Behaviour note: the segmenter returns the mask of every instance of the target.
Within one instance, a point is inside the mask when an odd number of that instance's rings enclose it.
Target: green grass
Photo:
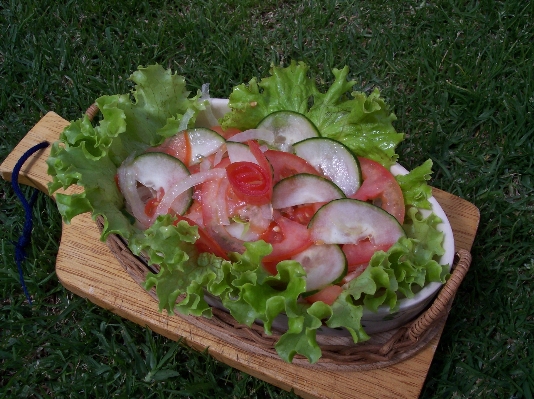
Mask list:
[[[481,211],[480,227],[473,249],[473,265],[458,293],[421,395],[425,398],[532,398],[534,394],[534,163],[534,3],[517,0],[503,1],[287,1],[266,0],[173,2],[123,1],[2,1],[0,8],[0,159],[4,159],[26,132],[50,109],[73,121],[100,95],[128,92],[127,76],[140,65],[159,63],[186,75],[191,91],[210,81],[213,96],[226,97],[232,85],[266,74],[270,63],[287,63],[294,58],[309,63],[320,84],[332,81],[331,68],[348,65],[359,89],[368,92],[377,86],[397,113],[396,130],[406,133],[407,139],[399,148],[402,163],[410,169],[430,157],[435,163],[432,184],[475,203]],[[28,288],[35,302],[30,309],[18,282],[12,241],[17,240],[24,222],[23,211],[8,183],[0,184],[2,249],[0,326],[0,397],[211,397],[285,398],[294,396],[120,318],[64,290],[53,272],[62,223],[53,202],[43,194],[35,205],[32,241],[24,267]]]

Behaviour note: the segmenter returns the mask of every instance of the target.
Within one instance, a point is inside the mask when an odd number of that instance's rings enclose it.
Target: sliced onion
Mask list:
[[[212,109],[211,104],[208,100],[210,99],[209,88],[209,83],[204,83],[201,88],[201,95],[198,100],[200,103],[204,102],[205,107],[204,114],[209,125],[212,126],[216,126],[220,124],[215,116]]]
[[[250,129],[234,135],[228,139],[228,141],[243,142],[250,140],[261,140],[268,143],[274,143],[274,134],[272,131],[264,129]]]
[[[129,210],[144,228],[150,227],[150,218],[145,213],[145,204],[141,199],[137,187],[137,180],[135,171],[130,167],[133,157],[131,157],[125,161],[118,169],[118,181],[121,192],[124,197]]]
[[[209,170],[212,169],[213,166],[208,158],[204,158],[200,163],[200,172],[204,172]]]
[[[227,150],[226,145],[222,145],[217,151],[214,158],[213,165],[214,166],[218,165],[222,160]]]
[[[226,173],[225,169],[212,169],[207,171],[196,173],[187,177],[173,185],[164,195],[155,212],[154,219],[159,215],[167,214],[176,198],[189,189],[208,180],[225,177]]]
[[[199,99],[200,100],[207,100],[210,98],[209,91],[209,83],[203,83],[201,87],[201,95]]]
[[[211,204],[212,208],[216,212],[216,216],[215,220],[218,220],[217,224],[222,225],[228,225],[230,224],[226,198],[229,186],[229,182],[227,178],[221,181],[218,187],[217,195],[217,199],[215,204]]]
[[[262,213],[262,217],[265,219],[272,220],[273,218],[273,208],[271,203],[265,205],[261,207]]]
[[[257,241],[259,238],[259,234],[250,231],[249,226],[245,223],[234,222],[229,225],[225,227],[226,232],[232,237],[242,241]]]
[[[246,144],[238,143],[228,143],[227,148],[228,156],[231,163],[240,162],[250,162],[259,165],[257,160],[250,150],[250,149]]]
[[[227,208],[226,194],[229,184],[227,179],[223,178],[216,179],[205,182],[201,188],[202,216],[206,227],[210,226],[229,225],[229,216]],[[226,170],[222,167],[218,167],[214,169],[219,169]]]

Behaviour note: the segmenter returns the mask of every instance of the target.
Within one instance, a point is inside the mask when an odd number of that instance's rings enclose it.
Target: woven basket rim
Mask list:
[[[323,354],[317,363],[310,364],[306,358],[299,355],[295,356],[292,363],[309,368],[336,370],[370,370],[389,366],[409,358],[424,348],[443,328],[457,290],[466,274],[471,262],[471,255],[467,250],[461,249],[457,252],[450,279],[442,287],[430,305],[417,318],[402,326],[390,331],[372,335],[369,341],[356,344],[348,337],[340,343],[319,343]],[[250,352],[276,359],[280,359],[273,345],[281,335],[275,330],[272,335],[266,335],[262,326],[255,324],[249,327],[238,323],[230,314],[212,306],[212,318],[189,316],[179,314],[175,315],[211,334],[216,333],[217,337],[229,344]],[[142,259],[131,252],[125,239],[115,234],[109,234],[106,242],[111,251],[124,269],[136,283],[143,287],[148,272],[157,272]],[[158,302],[156,291],[154,287],[145,293],[154,301]],[[96,222],[101,233],[104,225],[103,217],[99,216]]]

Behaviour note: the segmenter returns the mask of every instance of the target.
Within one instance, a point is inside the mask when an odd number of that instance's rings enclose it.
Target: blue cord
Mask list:
[[[15,246],[15,258],[18,270],[20,282],[26,297],[31,307],[32,302],[23,277],[22,263],[26,257],[25,247],[29,244],[33,225],[32,213],[32,209],[37,197],[39,190],[35,189],[29,202],[25,198],[19,186],[18,181],[20,171],[23,165],[28,159],[32,155],[36,152],[49,146],[49,142],[44,141],[38,144],[26,151],[17,162],[13,170],[12,177],[12,186],[15,193],[22,203],[25,213],[25,220],[22,234],[19,238],[18,242],[12,242]]]

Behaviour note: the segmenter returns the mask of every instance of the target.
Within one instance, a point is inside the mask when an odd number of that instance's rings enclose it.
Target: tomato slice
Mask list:
[[[144,210],[145,214],[150,217],[153,217],[161,200],[164,195],[164,191],[162,187],[157,192],[155,197],[151,198],[146,202]]]
[[[236,134],[241,132],[241,130],[236,128],[228,128],[224,129],[220,126],[213,126],[209,128],[216,132],[226,139],[228,139]]]
[[[293,221],[278,214],[265,233],[260,238],[272,245],[273,250],[270,254],[263,258],[263,262],[265,269],[273,275],[277,273],[276,264],[281,261],[288,259],[312,245],[309,232],[307,228],[299,223]]]
[[[179,133],[166,139],[161,145],[154,147],[150,147],[145,151],[150,152],[163,152],[176,158],[183,162],[187,166],[189,166],[191,159],[192,149],[189,137],[187,130]]]
[[[368,266],[368,264],[361,264],[356,267],[352,272],[347,273],[340,283],[340,285],[343,285],[351,281],[360,275],[365,271]]]
[[[253,156],[254,156],[258,164],[250,162],[235,162],[226,167],[229,180],[237,196],[247,202],[254,205],[261,205],[269,203],[272,197],[272,178],[271,167],[267,159],[261,150],[259,145],[256,141],[250,140],[247,143]]]
[[[189,219],[199,226],[204,227],[203,215],[202,214],[201,195],[200,190],[196,190],[193,196],[195,199],[187,211],[183,216]]]
[[[153,217],[160,202],[157,198],[152,198],[145,203],[145,207],[144,211],[147,216],[152,217]]]
[[[280,210],[281,214],[286,217],[303,225],[307,226],[311,220],[314,215],[321,206],[326,203],[312,203],[308,204],[297,205],[289,208],[285,208]]]
[[[405,216],[405,211],[404,198],[400,187],[395,178],[390,171],[377,162],[363,157],[358,157],[363,178],[363,182],[359,189],[350,197],[363,201],[369,201],[385,210],[393,216],[402,224]]]
[[[282,179],[301,173],[306,173],[320,175],[318,171],[310,164],[305,160],[293,154],[286,152],[274,150],[267,150],[264,154],[271,165],[273,170],[273,184],[275,184]]]
[[[343,290],[343,288],[337,285],[331,285],[324,288],[317,293],[309,296],[305,297],[305,299],[308,303],[312,303],[316,302],[321,301],[328,305],[332,305],[339,296]]]
[[[186,221],[190,226],[197,226],[198,230],[199,238],[194,244],[199,252],[202,253],[206,252],[211,253],[226,260],[230,260],[227,254],[213,238],[208,234],[207,234],[203,228],[189,218],[176,214],[177,220],[175,224],[182,220]]]
[[[272,195],[272,188],[269,184],[269,178],[267,175],[265,170],[255,163],[249,162],[236,162],[229,164],[226,168],[228,179],[236,195],[242,200],[254,205],[262,205],[270,202],[270,195]]]
[[[346,244],[341,247],[343,251],[347,260],[348,268],[349,273],[357,269],[360,265],[368,263],[376,251],[386,251],[395,243],[391,243],[379,245],[372,244],[369,238],[361,241],[356,244]]]
[[[256,159],[259,165],[265,172],[268,177],[268,183],[272,188],[272,170],[271,165],[257,142],[253,140],[248,140],[247,143],[253,155]]]

